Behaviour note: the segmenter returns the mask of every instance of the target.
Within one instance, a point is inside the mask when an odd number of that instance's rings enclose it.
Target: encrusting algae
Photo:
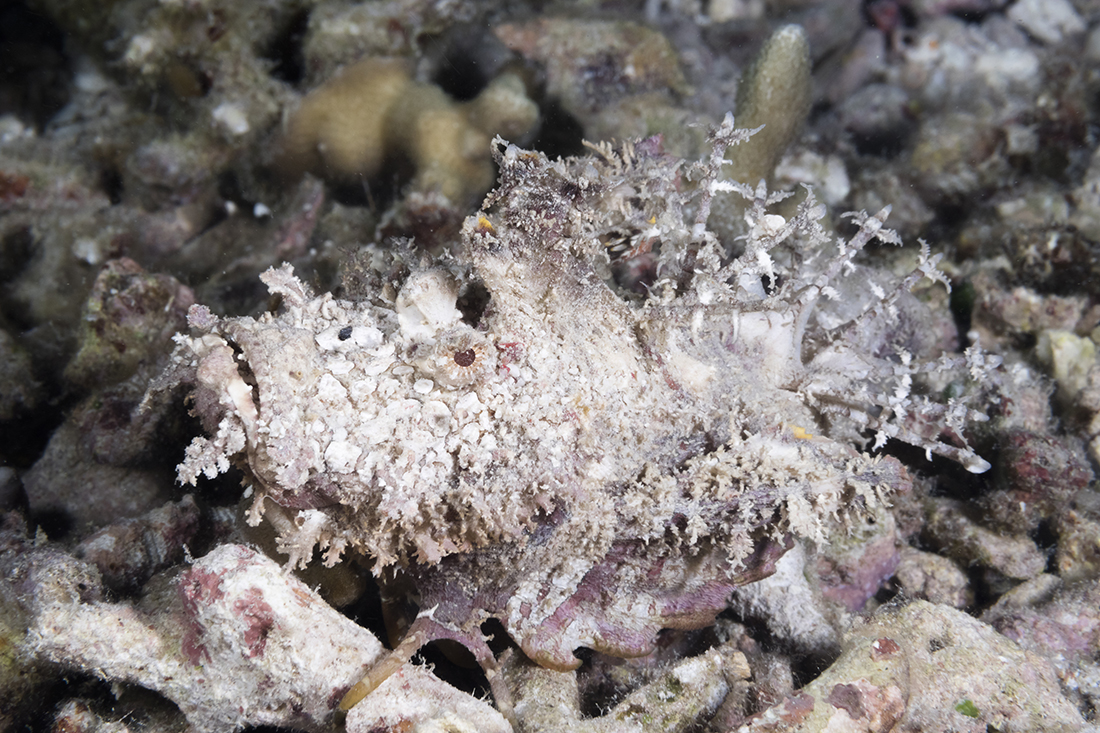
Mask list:
[[[200,305],[190,310],[191,337],[180,336],[174,366],[157,387],[186,383],[208,435],[194,439],[178,474],[188,484],[238,465],[247,471],[254,495],[250,521],[271,520],[293,565],[305,564],[318,546],[330,565],[349,551],[368,556],[383,582],[414,590],[422,609],[403,643],[343,703],[350,706],[426,641],[448,637],[469,647],[484,666],[503,711],[509,706],[480,626],[496,617],[528,657],[549,668],[573,669],[581,662],[572,652],[582,646],[623,657],[648,653],[660,628],[696,629],[713,623],[732,588],[768,574],[793,537],[821,540],[829,523],[872,508],[911,483],[898,460],[860,451],[866,433],[876,435],[875,448],[893,438],[951,458],[977,473],[989,468],[961,439],[968,420],[985,419],[956,397],[942,404],[914,393],[922,371],[959,371],[961,380],[980,380],[997,363],[972,348],[962,357],[946,357],[929,337],[927,310],[908,291],[925,277],[944,281],[924,246],[915,271],[901,280],[856,266],[852,259],[870,240],[899,241],[883,224],[889,211],[854,217],[858,232],[849,240],[833,238],[817,223],[826,212],[809,193],[789,220],[768,210],[786,196],[720,179],[726,149],[751,137],[728,117],[712,134],[713,153],[701,163],[688,163],[663,152],[659,139],[594,147],[596,156],[556,160],[495,140],[501,183],[463,228],[463,251],[454,259],[386,264],[405,275],[356,302],[312,294],[287,265],[262,276],[283,311],[254,318],[218,318]],[[722,191],[745,197],[748,236],[739,255],[730,256],[706,226],[712,198]],[[648,241],[651,277],[640,296],[611,277],[606,242],[626,236]],[[475,289],[488,292],[488,302],[471,308]]]

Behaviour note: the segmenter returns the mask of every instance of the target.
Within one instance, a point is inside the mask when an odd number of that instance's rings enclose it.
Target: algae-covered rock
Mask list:
[[[163,471],[99,462],[89,448],[86,434],[74,420],[68,420],[53,432],[43,454],[22,477],[32,515],[42,520],[51,516],[63,516],[62,522],[81,532],[124,518],[134,517],[170,501],[174,492],[171,476]]]
[[[1076,495],[1068,508],[1059,516],[1057,521],[1058,545],[1055,556],[1055,562],[1059,576],[1069,581],[1100,577],[1100,494],[1093,490],[1084,490]]]
[[[1088,487],[1094,478],[1082,441],[1019,430],[1008,430],[1002,434],[997,476],[997,488],[982,497],[982,504],[986,511],[985,523],[1013,532],[1035,532],[1044,520],[1057,524],[1075,496]]]
[[[882,733],[890,731],[957,731],[961,733],[985,733],[990,730],[1014,733],[1079,731],[1086,725],[1079,712],[1061,692],[1055,672],[1044,658],[1024,649],[988,625],[954,609],[917,600],[907,606],[886,610],[851,631],[845,639],[845,652],[821,676],[768,711],[741,730],[762,732],[859,731]]]
[[[187,310],[194,301],[191,290],[170,276],[147,273],[135,262],[127,257],[108,261],[98,275],[81,313],[79,349],[65,369],[64,376],[69,383],[84,389],[109,385],[130,377],[142,363],[151,364],[162,354],[172,335],[185,326]]]
[[[35,654],[29,628],[37,608],[46,603],[99,599],[99,578],[94,568],[70,557],[52,547],[41,547],[27,535],[26,524],[17,512],[8,512],[0,517],[0,731],[16,730],[43,704],[44,696],[57,682],[57,670]]]
[[[540,18],[524,23],[507,23],[496,26],[493,33],[508,47],[522,56],[545,67],[547,95],[555,99],[584,125],[586,136],[596,139],[622,134],[599,128],[597,122],[602,109],[613,102],[637,95],[655,92],[676,94],[686,91],[686,83],[674,48],[667,38],[658,31],[638,23],[564,18]]]
[[[168,421],[161,420],[170,408],[134,413],[149,377],[159,369],[175,332],[184,326],[186,309],[193,303],[192,291],[171,276],[148,273],[131,259],[121,258],[110,261],[102,268],[83,307],[79,333],[79,349],[63,372],[70,390],[87,396],[73,407],[62,424],[52,434],[42,454],[23,478],[32,514],[63,513],[80,531],[138,515],[173,499],[172,479],[159,460],[158,441]]]
[[[956,563],[945,557],[911,548],[902,551],[896,574],[896,580],[908,597],[920,599],[961,609],[973,603],[973,593],[966,574]]]
[[[153,574],[183,560],[188,544],[192,543],[199,528],[200,512],[191,495],[187,495],[177,503],[169,503],[139,518],[119,521],[105,527],[84,538],[74,551],[76,556],[96,566],[109,589],[118,592],[132,591],[144,584]]]
[[[926,500],[927,523],[924,532],[924,537],[930,544],[961,564],[968,566],[974,564],[990,568],[1009,578],[1023,580],[1042,573],[1046,566],[1046,558],[1028,535],[1022,532],[1002,533],[988,528],[976,521],[963,503],[953,499],[934,498]]]
[[[177,575],[155,581],[139,606],[80,598],[72,580],[60,576],[56,582],[61,591],[38,605],[32,623],[32,646],[41,657],[115,681],[136,684],[161,693],[176,704],[196,731],[232,731],[248,725],[276,725],[311,731],[332,730],[335,703],[365,665],[385,651],[373,635],[326,604],[314,591],[287,574],[273,561],[244,546],[228,544],[219,547]],[[379,719],[409,727],[454,715],[477,721],[480,730],[506,732],[504,719],[485,703],[450,687],[421,667],[409,665],[394,675],[368,709],[367,722]],[[359,724],[354,730],[371,730],[370,725]]]
[[[1039,359],[1049,370],[1057,383],[1057,396],[1065,403],[1072,404],[1080,393],[1088,386],[1089,372],[1097,362],[1097,345],[1091,338],[1081,337],[1071,332],[1060,330],[1047,330],[1040,333],[1035,353]]]
[[[470,0],[459,0],[440,3],[433,0],[377,0],[367,3],[350,0],[328,0],[311,6],[301,42],[302,70],[308,82],[315,83],[331,78],[342,67],[369,56],[397,56],[411,58],[421,50],[424,40],[437,37],[456,26],[468,31],[469,25],[485,8]]]
[[[1055,670],[1068,696],[1094,709],[1100,699],[1100,584],[1095,578],[1082,582],[1068,583],[1055,576],[1044,575],[1007,594],[981,616],[982,620],[1029,652],[1046,658]]]
[[[17,416],[24,415],[36,406],[43,393],[42,385],[35,376],[30,355],[7,330],[0,328],[0,420],[9,420]]]

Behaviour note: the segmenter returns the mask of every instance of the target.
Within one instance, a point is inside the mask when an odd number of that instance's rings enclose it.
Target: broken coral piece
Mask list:
[[[192,290],[169,275],[147,273],[138,263],[126,257],[108,260],[97,275],[88,298],[83,305],[80,322],[78,350],[65,367],[64,379],[71,384],[84,389],[114,384],[131,376],[145,363],[153,362],[156,356],[162,353],[172,334],[184,326],[186,311],[194,301]]]
[[[714,153],[694,165],[664,153],[658,139],[593,147],[595,156],[556,161],[499,141],[494,146],[502,177],[481,213],[465,221],[462,259],[413,266],[392,298],[376,292],[357,302],[313,295],[287,265],[262,277],[284,310],[254,318],[219,318],[198,305],[189,313],[193,336],[180,336],[174,366],[157,388],[187,383],[208,436],[194,439],[178,473],[187,484],[226,471],[233,461],[246,467],[254,495],[252,521],[271,520],[293,565],[306,563],[318,546],[332,564],[346,551],[362,552],[419,598],[422,613],[395,654],[408,657],[422,641],[445,637],[464,643],[495,674],[479,625],[496,617],[530,658],[553,669],[575,668],[577,646],[625,657],[648,653],[660,628],[702,628],[724,609],[731,588],[767,575],[794,535],[821,542],[826,524],[869,511],[911,483],[899,460],[860,452],[866,434],[904,441],[982,472],[989,466],[962,441],[968,421],[984,418],[958,398],[941,405],[913,392],[924,371],[959,371],[961,379],[981,380],[996,362],[975,349],[955,358],[922,350],[923,310],[907,291],[923,278],[943,279],[926,247],[909,277],[838,290],[855,257],[871,239],[898,240],[883,224],[888,211],[855,217],[856,235],[836,240],[819,225],[825,210],[808,194],[789,220],[768,210],[785,197],[719,179],[726,148],[749,137],[728,119],[713,133]],[[642,296],[627,293],[606,276],[607,241],[626,237],[651,242],[657,277]],[[746,197],[751,231],[741,256],[729,258],[705,224],[716,190]],[[489,304],[476,312],[459,299],[475,286],[488,292]],[[856,292],[843,318],[828,299]]]
[[[1056,671],[1064,693],[1083,710],[1094,709],[1100,700],[1100,662],[1095,651],[1100,647],[1100,582],[1093,578],[1078,582],[1067,582],[1062,578],[1044,574],[1022,584],[1003,596],[981,616],[982,620],[1029,652],[1044,657]]]
[[[287,121],[278,165],[289,173],[309,172],[341,181],[376,177],[395,154],[406,159],[416,171],[411,186],[419,191],[439,191],[454,203],[463,203],[484,193],[493,184],[494,168],[486,152],[493,134],[522,137],[533,128],[538,118],[537,106],[527,97],[523,82],[515,73],[504,73],[492,81],[475,99],[456,103],[438,86],[417,81],[410,74],[407,62],[397,59],[367,58],[346,68],[305,97]]]
[[[39,603],[31,625],[31,646],[44,657],[115,682],[126,682],[155,690],[175,702],[195,731],[234,731],[249,725],[273,725],[309,731],[331,730],[336,703],[370,660],[380,658],[384,649],[371,633],[331,608],[314,591],[287,574],[275,562],[245,546],[221,545],[136,605],[79,600],[76,596]],[[371,710],[384,719],[407,720],[409,709],[421,711],[418,722],[454,714],[475,718],[489,730],[507,731],[504,720],[489,705],[450,687],[422,667],[405,667],[386,684],[400,686],[401,694],[382,695]],[[82,577],[84,598],[89,596],[88,581]]]
[[[908,547],[902,550],[896,573],[896,582],[907,597],[963,609],[974,603],[974,593],[967,575],[958,564],[947,558],[936,554]]]
[[[57,678],[56,671],[44,660],[27,651],[28,627],[36,604],[81,598],[81,585],[84,589],[83,599],[98,599],[98,580],[94,569],[84,563],[80,563],[49,545],[37,546],[28,533],[28,526],[17,511],[5,511],[0,516],[0,601],[0,691],[0,730],[9,731],[16,730],[35,713],[45,695]]]
[[[923,535],[930,546],[964,566],[975,566],[991,568],[1006,577],[1021,580],[1032,578],[1044,572],[1047,565],[1046,555],[1029,535],[1023,532],[1006,532],[989,528],[975,519],[976,512],[969,512],[962,501],[940,497],[932,497],[925,500],[926,524]]]

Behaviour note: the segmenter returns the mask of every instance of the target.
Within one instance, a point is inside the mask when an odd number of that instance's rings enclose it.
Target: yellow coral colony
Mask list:
[[[493,134],[519,138],[532,129],[538,120],[538,108],[526,95],[523,83],[513,72],[496,77],[476,98],[467,102],[454,102],[441,88],[414,80],[405,61],[370,57],[348,67],[307,96],[288,120],[278,163],[283,171],[296,175],[307,171],[332,179],[351,180],[378,175],[389,155],[406,158],[415,170],[413,188],[426,191],[438,191],[457,204],[482,194],[493,185],[495,173],[488,151]]]

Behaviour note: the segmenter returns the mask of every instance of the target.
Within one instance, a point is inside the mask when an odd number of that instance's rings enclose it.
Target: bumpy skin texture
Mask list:
[[[922,309],[907,291],[923,275],[939,275],[924,251],[915,274],[885,290],[880,276],[842,309],[828,303],[859,249],[874,236],[893,242],[879,217],[858,217],[853,240],[833,242],[817,223],[825,211],[809,196],[789,222],[765,209],[781,198],[717,179],[726,147],[748,137],[728,120],[715,132],[712,158],[690,165],[663,153],[656,138],[621,147],[595,146],[595,156],[558,161],[496,141],[501,184],[464,228],[464,259],[411,266],[407,276],[358,303],[310,294],[286,266],[263,276],[284,307],[278,316],[219,319],[200,306],[189,314],[194,335],[180,338],[175,373],[163,380],[191,382],[195,407],[212,437],[195,439],[179,472],[186,483],[241,463],[253,478],[255,521],[264,514],[276,524],[292,563],[304,563],[318,545],[332,563],[347,549],[364,553],[414,587],[423,610],[413,629],[424,638],[450,637],[487,655],[478,626],[488,617],[498,617],[527,654],[547,667],[572,668],[578,645],[622,655],[646,653],[660,627],[696,628],[714,621],[732,587],[766,575],[792,535],[821,539],[826,523],[907,489],[910,480],[899,461],[862,454],[854,446],[862,431],[902,439],[984,471],[987,465],[965,446],[936,442],[941,432],[960,442],[968,408],[914,399],[909,388],[923,365],[968,366],[975,377],[988,365],[980,354],[922,363]],[[705,226],[712,194],[732,190],[747,197],[750,234],[739,257],[730,257]],[[645,296],[630,295],[610,280],[606,244],[625,240],[651,260],[657,276]],[[491,296],[483,311],[463,306],[477,285]]]

